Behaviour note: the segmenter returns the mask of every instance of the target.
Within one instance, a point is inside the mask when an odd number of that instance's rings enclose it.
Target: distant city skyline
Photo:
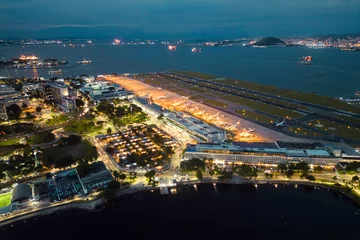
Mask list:
[[[104,0],[100,1],[90,0],[63,0],[59,3],[45,0],[3,0],[0,9],[0,38],[39,38],[72,37],[101,38],[111,37],[134,38],[183,38],[188,39],[212,37],[238,37],[285,36],[315,35],[319,34],[334,33],[340,34],[360,32],[360,0],[305,0],[296,2],[283,0],[184,0],[180,1],[168,0],[134,0],[130,1],[118,0]]]

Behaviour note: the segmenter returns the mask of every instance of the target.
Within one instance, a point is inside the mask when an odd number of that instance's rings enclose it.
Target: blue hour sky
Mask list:
[[[82,33],[81,29],[93,30],[93,34],[108,35],[115,33],[130,37],[143,36],[167,36],[200,37],[227,36],[231,37],[276,35],[278,36],[307,35],[331,33],[345,33],[360,32],[360,0],[178,0],[62,0],[58,1],[42,0],[0,0],[0,38],[17,37],[54,35]]]

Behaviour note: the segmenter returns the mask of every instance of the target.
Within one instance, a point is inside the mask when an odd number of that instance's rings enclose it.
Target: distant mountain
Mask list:
[[[313,37],[319,40],[324,40],[330,38],[337,40],[335,39],[341,39],[356,38],[360,38],[360,33],[353,33],[349,34],[334,34],[318,35]]]
[[[285,45],[285,42],[284,42],[280,39],[273,37],[267,37],[263,38],[252,45],[259,46],[272,46],[281,45]]]

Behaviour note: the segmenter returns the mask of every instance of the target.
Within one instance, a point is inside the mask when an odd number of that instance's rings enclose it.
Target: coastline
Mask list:
[[[103,206],[107,201],[102,197],[98,197],[93,200],[88,201],[80,200],[68,203],[60,204],[62,205],[49,206],[45,208],[27,213],[11,218],[0,219],[0,228],[21,221],[26,221],[32,218],[35,218],[47,215],[66,210],[74,209],[78,209],[88,211],[95,211],[99,206]],[[304,181],[292,181],[270,180],[270,179],[266,181],[262,180],[240,180],[242,181],[234,180],[223,180],[223,181],[209,179],[211,180],[206,180],[198,181],[200,180],[185,182],[178,185],[179,186],[185,186],[197,184],[223,184],[242,185],[246,184],[267,185],[273,185],[277,184],[282,185],[299,185],[317,187],[325,189],[329,189],[337,192],[347,197],[351,200],[360,208],[360,198],[333,186],[322,183],[315,183]],[[159,189],[159,187],[145,187],[143,188],[129,188],[121,189],[116,192],[115,200],[131,195],[142,192],[147,192],[153,190]],[[177,188],[175,187],[168,187],[171,188]]]

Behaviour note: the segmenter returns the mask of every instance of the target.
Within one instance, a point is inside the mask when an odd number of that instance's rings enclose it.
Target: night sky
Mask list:
[[[219,36],[240,37],[273,35],[280,36],[295,36],[334,33],[349,33],[360,32],[360,0],[207,0],[72,0],[62,0],[58,1],[42,0],[0,0],[0,38],[30,36],[60,35],[66,33],[70,34],[86,33],[80,29],[92,29],[92,35],[106,36],[114,33],[126,36],[171,37],[208,37]]]

